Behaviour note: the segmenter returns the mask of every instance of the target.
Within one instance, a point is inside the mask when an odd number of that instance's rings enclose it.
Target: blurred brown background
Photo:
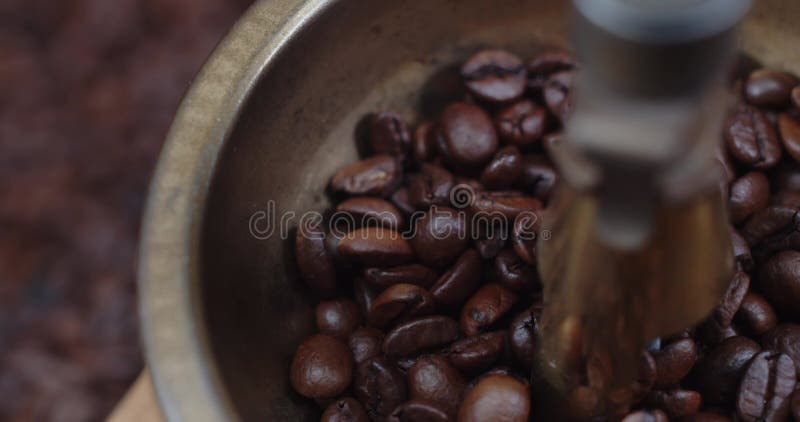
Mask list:
[[[138,234],[148,181],[170,121],[185,89],[215,44],[252,0],[0,0],[0,421],[88,421],[104,419],[144,365],[138,337],[135,274]]]

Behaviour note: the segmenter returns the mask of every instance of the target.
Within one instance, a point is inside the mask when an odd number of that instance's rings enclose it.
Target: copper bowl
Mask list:
[[[354,131],[361,116],[378,109],[398,110],[411,121],[436,113],[442,103],[457,96],[461,86],[452,68],[481,46],[503,46],[526,57],[545,47],[565,45],[569,1],[560,0],[414,0],[392,1],[344,0],[262,0],[253,5],[216,49],[192,85],[175,118],[159,162],[149,196],[140,255],[139,281],[142,319],[148,361],[163,410],[169,420],[202,421],[240,420],[314,420],[319,414],[314,405],[291,391],[286,370],[296,346],[313,328],[311,304],[297,279],[288,245],[278,233],[265,240],[251,235],[250,218],[274,201],[276,214],[324,209],[329,204],[323,191],[334,169],[355,158]],[[768,65],[800,72],[800,24],[800,2],[793,0],[759,0],[744,26],[743,49]]]

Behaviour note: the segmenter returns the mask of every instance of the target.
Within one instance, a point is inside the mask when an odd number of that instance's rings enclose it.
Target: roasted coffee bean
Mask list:
[[[360,316],[358,306],[355,302],[349,299],[335,299],[337,300],[323,301],[316,306],[316,322],[319,332],[341,338],[347,338],[358,326],[360,322]]]
[[[645,350],[641,355],[637,372],[637,376],[633,384],[632,389],[634,401],[638,401],[644,398],[654,387],[658,374],[656,362],[651,353]]]
[[[800,421],[800,387],[793,393],[791,404],[791,413],[795,421],[795,422]],[[799,103],[800,101],[795,101],[795,104]]]
[[[470,93],[481,100],[500,103],[512,100],[522,95],[525,89],[527,77],[527,71],[521,59],[509,52],[502,50],[483,50],[471,56],[461,68],[461,74]]]
[[[378,294],[378,291],[373,287],[366,283],[362,277],[356,277],[353,281],[353,289],[354,299],[359,306],[362,315],[366,315],[368,313],[373,301]]]
[[[512,322],[509,331],[509,342],[512,353],[516,361],[520,363],[526,370],[530,370],[533,366],[534,359],[538,352],[537,348],[540,326],[540,319],[542,311],[542,307],[541,303],[536,303],[515,317]]]
[[[355,227],[374,226],[378,226],[395,230],[404,228],[404,218],[398,209],[391,203],[383,199],[372,197],[353,197],[342,202],[336,207],[337,215],[341,218],[347,218],[350,222],[355,223]]]
[[[349,337],[348,342],[350,348],[356,365],[357,365],[371,358],[381,355],[381,348],[385,334],[379,330],[367,327],[362,327],[353,332]]]
[[[698,332],[698,338],[705,346],[715,346],[722,342],[722,341],[731,337],[742,335],[741,331],[733,324],[723,327],[722,327],[711,318],[704,323],[700,325]]]
[[[481,269],[482,263],[480,258],[474,249],[469,249],[461,255],[451,269],[441,276],[430,290],[434,297],[437,305],[443,309],[453,310],[464,303],[477,289],[480,283],[482,271]]]
[[[401,117],[394,113],[390,112],[384,112],[371,115],[369,121],[369,141],[370,149],[373,154],[384,154],[403,157],[407,154],[410,146],[410,134],[407,126]]]
[[[797,364],[800,360],[800,324],[786,323],[779,325],[765,334],[761,340],[761,344],[765,349],[779,352],[787,355]],[[797,365],[798,369],[798,375],[800,375],[800,365]]]
[[[539,54],[530,61],[528,65],[528,87],[534,95],[540,95],[547,81],[552,74],[575,69],[577,65],[575,58],[571,54],[561,51],[548,51]]]
[[[709,404],[723,404],[732,402],[735,398],[737,388],[749,361],[760,351],[760,347],[753,340],[740,336],[736,336],[725,339],[697,362],[693,371],[693,378],[698,389],[703,395],[705,402]]]
[[[429,210],[417,221],[415,235],[411,241],[414,250],[423,264],[436,268],[443,268],[453,262],[467,247],[469,243],[469,236],[466,218],[465,214],[449,207],[434,207]]]
[[[571,92],[574,76],[574,71],[563,71],[554,74],[549,77],[543,88],[543,95],[545,103],[552,114],[558,118],[561,123],[565,122],[568,117],[573,105],[574,100]]]
[[[515,218],[512,230],[512,241],[513,249],[522,261],[534,267],[537,265],[537,260],[536,247],[542,222],[541,211],[532,212],[528,212],[520,214]]]
[[[484,286],[477,291],[467,302],[462,309],[461,313],[460,322],[462,331],[469,336],[477,335],[491,327],[504,315],[510,310],[518,298],[516,294],[499,284],[493,283]]]
[[[346,397],[333,402],[326,408],[321,417],[320,422],[369,422],[369,417],[362,404],[354,398]]]
[[[522,157],[522,172],[518,182],[526,192],[530,192],[534,197],[544,202],[548,201],[558,181],[558,174],[552,164],[546,157],[536,154],[529,154]]]
[[[382,290],[396,284],[403,283],[411,284],[428,289],[437,281],[438,277],[437,273],[433,270],[425,266],[418,264],[407,264],[399,266],[386,268],[369,268],[364,271],[364,280],[372,286]]]
[[[745,296],[735,316],[735,322],[749,334],[755,337],[759,337],[776,326],[778,321],[776,313],[768,301],[762,296],[753,292],[748,292]]]
[[[768,179],[763,173],[754,171],[746,174],[733,182],[730,189],[729,201],[730,219],[735,224],[739,224],[755,213],[761,211],[768,205],[770,189]]]
[[[693,414],[698,412],[702,403],[702,399],[701,394],[695,391],[682,389],[678,389],[668,390],[656,390],[651,392],[645,400],[648,405],[662,409],[672,418],[676,418]]]
[[[349,165],[340,170],[333,177],[331,181],[331,188],[335,192],[351,195],[366,195],[387,196],[392,193],[402,180],[402,168],[394,157],[387,155],[377,155]]]
[[[731,236],[734,256],[740,271],[750,272],[754,266],[754,261],[751,252],[750,247],[745,239],[740,235],[738,231],[731,229]]]
[[[730,325],[744,298],[750,286],[750,278],[746,273],[740,272],[736,272],[733,277],[719,305],[715,310],[712,316],[715,323],[724,328]]]
[[[506,331],[495,331],[465,338],[454,343],[447,349],[447,354],[452,364],[462,372],[473,375],[490,369],[493,365],[499,361],[505,351],[507,336]]]
[[[485,165],[493,156],[498,146],[497,135],[492,121],[488,114],[479,107],[474,105],[463,103],[453,103],[445,108],[442,114],[440,124],[440,135],[437,139],[437,149],[449,164],[461,168],[475,168]]]
[[[382,357],[375,357],[361,363],[357,368],[354,383],[354,391],[358,399],[365,407],[372,421],[382,420],[387,416],[398,406],[407,400],[408,394],[404,375],[394,363]]]
[[[394,322],[406,320],[410,318],[428,315],[434,313],[434,298],[428,291],[421,287],[411,284],[399,283],[389,287],[376,297],[372,305],[367,318],[368,323],[372,326],[382,328],[387,326]]]
[[[426,210],[432,205],[440,205],[445,206],[450,205],[450,194],[451,190],[455,184],[453,175],[445,169],[441,167],[426,163],[421,163],[419,172],[410,175],[408,186],[408,198],[410,203],[417,209]]]
[[[301,276],[312,292],[324,297],[328,297],[334,294],[336,289],[336,272],[332,258],[328,252],[325,242],[325,234],[322,230],[320,221],[298,226],[295,239],[295,257]]]
[[[432,355],[420,357],[408,371],[407,376],[409,392],[411,400],[428,400],[440,407],[444,412],[452,417],[457,413],[461,400],[462,395],[467,383],[463,377],[447,358],[439,355]]]
[[[446,346],[459,338],[459,329],[458,322],[451,318],[443,316],[427,316],[414,319],[400,324],[387,333],[382,346],[382,350],[387,357],[394,358],[411,355],[438,347]]]
[[[691,339],[687,338],[671,342],[660,350],[652,353],[656,365],[657,375],[655,382],[655,388],[666,388],[678,384],[691,370],[698,356],[698,349],[696,343]]]
[[[777,205],[770,205],[766,209],[750,218],[741,230],[742,235],[751,247],[757,247],[762,255],[768,255],[780,251],[790,249],[796,250],[800,248],[800,209],[793,206]]]
[[[781,113],[778,118],[778,124],[779,132],[785,151],[795,160],[800,162],[800,122],[793,117],[786,113]]]
[[[702,411],[679,419],[680,422],[732,422],[732,419],[726,416],[717,413],[705,411]]]
[[[477,238],[475,240],[475,247],[481,257],[485,259],[494,259],[502,249],[503,250],[507,242],[507,235],[502,229],[502,224],[495,225],[487,224],[481,224],[478,228]]]
[[[342,238],[338,245],[337,249],[340,255],[349,261],[366,266],[390,266],[403,264],[413,259],[413,252],[409,244],[400,233],[393,230],[381,227],[367,227],[355,230]]]
[[[521,147],[527,147],[535,144],[541,137],[547,128],[548,123],[547,116],[547,111],[530,100],[522,100],[511,105],[499,111],[495,116],[494,121],[500,138],[506,142]]]
[[[539,288],[539,279],[535,268],[527,264],[521,259],[519,254],[512,249],[506,249],[499,253],[494,261],[494,273],[496,281],[508,288],[517,292],[527,292],[535,290]]]
[[[662,411],[657,409],[655,410],[640,410],[632,413],[623,418],[621,422],[669,422],[667,415]]]
[[[759,286],[765,296],[778,312],[794,318],[800,317],[800,251],[783,251],[770,258],[764,265],[759,273]]]
[[[744,92],[747,102],[758,107],[766,107],[781,108],[789,105],[791,97],[791,90],[798,85],[798,78],[786,72],[768,69],[760,69],[749,75],[744,87]]]
[[[400,187],[391,195],[390,200],[397,208],[407,216],[413,215],[417,208],[410,203],[408,188],[404,187]]]
[[[451,420],[446,413],[434,404],[424,400],[411,400],[398,406],[389,416],[385,422],[447,422]]]
[[[349,386],[353,376],[353,360],[349,348],[340,340],[334,337],[322,334],[316,334],[305,340],[298,348],[291,363],[290,374],[290,380],[293,387],[298,393],[306,397],[322,399],[335,397],[341,394]]]
[[[472,204],[471,209],[474,213],[485,216],[500,215],[511,221],[523,212],[535,212],[541,210],[543,204],[537,199],[517,191],[486,191],[480,192],[476,195]]]
[[[465,422],[501,421],[508,422],[528,422],[531,408],[529,387],[512,376],[504,375],[491,375],[481,379],[474,387],[469,390],[463,400],[458,413],[458,421]]]
[[[435,125],[431,122],[423,122],[415,129],[412,141],[412,152],[414,160],[419,163],[432,161],[435,157],[436,153],[436,134]]]
[[[780,206],[797,209],[800,209],[800,192],[790,191],[780,191],[772,195],[770,199],[770,204]]]
[[[725,124],[725,137],[728,150],[734,159],[743,164],[756,169],[766,169],[774,167],[780,160],[782,151],[777,132],[762,112],[752,107],[741,106],[728,118]]]
[[[741,382],[736,403],[736,412],[743,422],[770,421],[783,421],[788,420],[791,402],[791,397],[797,381],[797,376],[794,363],[787,355],[771,351],[765,351],[756,355],[752,360]]]
[[[793,160],[783,160],[777,167],[773,173],[773,187],[779,191],[785,191],[800,192],[800,163],[798,163]]]
[[[509,188],[517,179],[521,173],[521,155],[519,149],[515,146],[511,145],[500,149],[489,164],[483,170],[480,181],[485,187],[492,189],[500,189]]]

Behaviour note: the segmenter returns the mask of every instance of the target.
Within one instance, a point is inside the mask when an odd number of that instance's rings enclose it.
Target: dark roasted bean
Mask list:
[[[528,87],[533,94],[537,95],[541,94],[545,84],[551,75],[562,71],[573,70],[577,64],[575,58],[569,53],[561,51],[548,51],[539,54],[530,61],[528,65]]]
[[[735,336],[724,340],[698,361],[693,371],[695,382],[705,401],[710,404],[725,404],[733,401],[741,378],[751,358],[760,351],[760,347],[754,341],[742,336]]]
[[[449,164],[461,168],[473,168],[485,165],[493,156],[498,146],[497,135],[492,120],[485,111],[474,105],[463,103],[455,103],[446,107],[442,114],[440,125],[440,135],[437,139],[438,150]]]
[[[542,201],[547,202],[550,198],[555,187],[558,181],[558,174],[552,164],[546,157],[536,154],[529,154],[522,157],[522,172],[518,183],[524,190]]]
[[[793,393],[791,404],[791,413],[795,421],[795,422],[800,421],[800,387]],[[800,100],[794,102],[797,104]],[[798,366],[797,364],[796,362],[796,366]]]
[[[478,193],[475,197],[471,207],[474,213],[490,216],[496,214],[504,217],[511,221],[523,212],[536,212],[542,209],[542,203],[537,199],[517,191],[486,191]]]
[[[493,159],[483,170],[480,181],[485,187],[492,189],[500,189],[509,188],[517,179],[521,173],[521,154],[516,146],[511,145],[498,150]]]
[[[499,111],[495,116],[494,121],[500,138],[505,142],[522,147],[527,147],[533,145],[540,139],[547,127],[547,111],[543,108],[536,105],[533,101],[527,100],[522,100],[507,107]]]
[[[793,160],[783,160],[774,171],[773,186],[777,191],[785,191],[800,192],[800,163],[798,163]]]
[[[655,388],[666,388],[675,385],[689,373],[694,365],[698,355],[698,349],[693,339],[686,338],[675,341],[667,345],[660,350],[652,354],[655,361],[657,372],[657,376],[655,382]]]
[[[496,331],[466,338],[454,343],[448,348],[447,353],[450,360],[454,366],[464,373],[474,375],[489,369],[501,358],[504,353],[507,335],[505,331]]]
[[[550,76],[544,86],[543,91],[543,96],[546,104],[551,113],[559,119],[563,123],[568,117],[571,111],[573,105],[574,97],[571,92],[574,76],[574,71],[561,71]]]
[[[449,317],[441,316],[427,316],[408,321],[397,326],[387,333],[382,346],[382,350],[387,357],[394,358],[411,355],[435,348],[445,346],[458,339],[459,335],[458,322]]]
[[[369,417],[361,403],[353,398],[349,397],[346,397],[335,401],[330,404],[323,413],[319,422],[369,422]]]
[[[726,416],[716,413],[703,411],[679,419],[680,422],[731,422],[731,419]]]
[[[506,249],[499,253],[494,261],[494,274],[496,281],[508,288],[517,292],[527,292],[535,290],[539,287],[539,279],[535,268],[529,265],[523,261],[515,250],[511,249]]]
[[[470,336],[478,334],[493,326],[505,313],[509,311],[518,298],[516,294],[509,290],[499,284],[494,283],[485,285],[474,294],[467,302],[462,309],[461,313],[460,322],[462,331]]]
[[[737,414],[743,422],[775,422],[787,420],[789,416],[791,397],[797,381],[797,375],[793,361],[786,355],[771,351],[765,351],[756,355],[752,360],[741,382],[736,403]]]
[[[534,267],[537,265],[537,261],[536,246],[539,236],[542,220],[541,216],[542,212],[539,210],[520,214],[515,218],[512,230],[512,241],[513,249],[522,261]]]
[[[401,234],[393,230],[380,227],[367,227],[355,230],[342,238],[337,247],[339,254],[347,260],[366,266],[391,266],[405,263],[413,259],[413,252],[408,242],[403,238]]]
[[[750,248],[745,239],[740,235],[738,231],[731,229],[731,235],[734,257],[737,263],[739,271],[749,272],[753,269],[754,263]]]
[[[451,420],[445,412],[435,405],[425,400],[411,400],[398,406],[389,416],[385,422],[447,422]]]
[[[758,246],[762,254],[769,254],[788,249],[800,249],[800,209],[792,206],[780,205],[770,205],[766,209],[750,218],[741,230],[742,235],[751,247]]]
[[[761,69],[751,73],[745,84],[744,92],[746,100],[751,104],[760,107],[768,107],[781,108],[789,105],[792,89],[798,85],[798,78],[788,73],[769,69]]]
[[[372,226],[379,226],[396,230],[404,227],[404,220],[402,215],[398,209],[391,203],[383,199],[372,197],[354,197],[341,202],[336,208],[337,213],[351,219],[356,225],[355,227]]]
[[[534,359],[537,353],[537,342],[539,335],[542,307],[541,302],[533,305],[515,317],[510,326],[509,341],[511,350],[515,360],[521,364],[526,370],[530,370],[533,366]]]
[[[757,338],[773,328],[777,325],[777,316],[773,308],[767,300],[762,296],[753,292],[748,292],[743,299],[735,317],[737,324],[745,330],[749,334]]]
[[[374,328],[362,327],[353,332],[349,337],[348,342],[350,348],[356,365],[357,365],[369,359],[380,355],[384,336],[382,332]]]
[[[382,112],[371,116],[369,122],[369,141],[370,149],[373,154],[386,154],[400,157],[404,157],[408,152],[410,145],[410,136],[408,128],[406,124],[401,117],[394,113],[390,112]]]
[[[759,285],[764,295],[776,309],[778,312],[794,318],[800,317],[800,251],[783,251],[770,258],[763,266],[759,274]]]
[[[436,154],[436,134],[435,125],[431,122],[423,122],[415,129],[412,141],[412,152],[414,160],[419,163],[432,161]]]
[[[645,400],[650,406],[662,409],[672,418],[676,418],[693,414],[699,411],[702,401],[700,393],[690,390],[676,389],[670,390],[656,390],[651,392]]]
[[[370,308],[374,299],[378,293],[375,288],[366,283],[362,277],[356,277],[353,282],[353,287],[354,299],[359,306],[362,315],[366,315]]]
[[[528,421],[531,407],[529,387],[512,376],[504,375],[491,375],[483,378],[472,388],[468,391],[463,400],[458,415],[459,422],[478,422],[489,421],[522,422]]]
[[[293,387],[301,395],[311,398],[332,398],[338,396],[349,386],[353,375],[353,360],[349,348],[341,341],[331,336],[320,334],[316,334],[305,340],[298,348],[291,363],[290,374],[290,380]]]
[[[728,150],[734,159],[743,164],[758,169],[766,169],[774,167],[781,158],[782,151],[778,136],[774,128],[762,112],[752,107],[742,106],[729,117],[725,124],[725,136]]]
[[[407,374],[409,393],[410,398],[414,400],[428,400],[440,407],[444,412],[452,417],[457,413],[461,400],[462,395],[467,383],[463,377],[447,358],[439,355],[430,355],[419,358],[409,370]]]
[[[786,113],[781,113],[778,118],[778,123],[779,133],[784,147],[787,153],[796,161],[800,161],[800,122],[790,115]]]
[[[662,411],[657,409],[655,410],[640,410],[632,413],[623,418],[621,422],[669,422],[667,415]]]
[[[753,214],[762,210],[768,205],[770,188],[768,180],[766,176],[760,172],[753,171],[746,174],[733,182],[730,188],[729,203],[730,215],[731,221],[735,224],[740,224]]]
[[[395,364],[382,357],[375,357],[361,363],[357,368],[354,383],[354,389],[356,396],[365,407],[372,420],[382,420],[387,416],[399,405],[407,400],[407,388],[404,375]]]
[[[469,249],[461,255],[451,269],[441,276],[437,282],[432,286],[430,290],[436,300],[436,304],[444,309],[455,309],[462,304],[473,294],[480,284],[481,274],[481,260],[475,250]]]
[[[765,349],[779,352],[787,355],[797,364],[800,360],[800,324],[788,323],[784,323],[767,332],[761,339],[761,344]],[[798,369],[798,373],[800,376],[800,365],[797,365]]]
[[[428,289],[437,281],[438,276],[435,271],[425,266],[418,264],[407,264],[399,266],[386,268],[369,268],[364,271],[364,280],[371,285],[381,290],[399,283],[404,283],[416,285]]]
[[[713,320],[719,326],[724,328],[730,325],[744,298],[750,286],[750,279],[745,272],[736,272],[733,277],[719,305],[715,310],[713,314]]]
[[[417,209],[425,210],[432,205],[438,205],[445,206],[450,205],[450,192],[454,185],[454,176],[444,168],[426,163],[422,163],[419,172],[410,175],[408,186],[408,198],[410,203]]]
[[[658,375],[658,371],[655,360],[650,352],[646,351],[642,351],[636,378],[633,384],[632,389],[634,401],[637,401],[642,399],[651,391],[655,384]]]
[[[447,207],[433,207],[417,221],[415,235],[411,242],[415,252],[423,264],[438,268],[445,267],[454,261],[467,247],[469,243],[469,236],[466,217],[463,213]]]
[[[512,100],[522,95],[525,89],[527,77],[527,71],[521,59],[513,54],[503,50],[483,50],[470,57],[461,68],[461,74],[470,93],[481,100],[492,102],[504,102]]]
[[[391,195],[390,199],[393,204],[401,211],[406,215],[412,215],[417,209],[410,203],[408,188],[406,187],[400,187]]]
[[[324,233],[319,222],[312,222],[311,224],[301,225],[297,230],[295,240],[295,256],[298,268],[303,279],[311,291],[324,297],[330,296],[336,291],[336,273],[333,261],[326,247]]]
[[[496,257],[501,250],[505,247],[508,235],[502,230],[502,225],[493,225],[488,223],[479,225],[478,232],[475,242],[475,248],[483,259],[492,259]]]
[[[394,157],[387,155],[377,155],[346,166],[334,175],[331,181],[331,187],[333,191],[352,195],[368,195],[387,196],[392,193],[401,181],[402,177],[402,168]]]
[[[421,287],[411,284],[399,283],[389,287],[376,297],[370,309],[367,320],[370,325],[381,328],[385,327],[397,321],[403,321],[413,317],[423,316],[432,314],[434,310],[434,298],[428,291]]]
[[[358,306],[355,302],[349,299],[335,299],[337,300],[323,301],[316,306],[316,322],[318,330],[323,334],[326,334],[341,338],[347,338],[358,326],[360,322],[360,316]]]

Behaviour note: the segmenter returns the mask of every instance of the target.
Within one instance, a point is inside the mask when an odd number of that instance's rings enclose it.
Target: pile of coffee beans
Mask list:
[[[536,396],[540,390],[531,374],[537,365],[537,338],[543,305],[536,263],[536,240],[545,235],[538,224],[559,177],[550,159],[572,104],[570,89],[577,66],[573,57],[562,51],[543,52],[527,62],[504,50],[483,50],[470,57],[460,69],[465,89],[464,97],[445,106],[436,120],[419,122],[413,130],[394,112],[382,112],[366,117],[366,158],[340,169],[329,185],[337,206],[329,218],[301,223],[294,241],[299,273],[318,300],[316,318],[318,332],[301,343],[291,364],[290,381],[297,392],[322,406],[322,421],[524,421],[541,417],[553,403]],[[800,198],[800,89],[796,76],[778,71],[760,69],[743,59],[732,83],[740,101],[726,122],[718,159],[725,171],[737,270],[721,303],[706,321],[668,338],[656,339],[642,354],[636,401],[613,415],[603,415],[595,420],[660,421],[679,419],[690,421],[800,421],[800,391],[797,384],[800,365]],[[573,407],[586,406],[586,389],[571,395]]]

